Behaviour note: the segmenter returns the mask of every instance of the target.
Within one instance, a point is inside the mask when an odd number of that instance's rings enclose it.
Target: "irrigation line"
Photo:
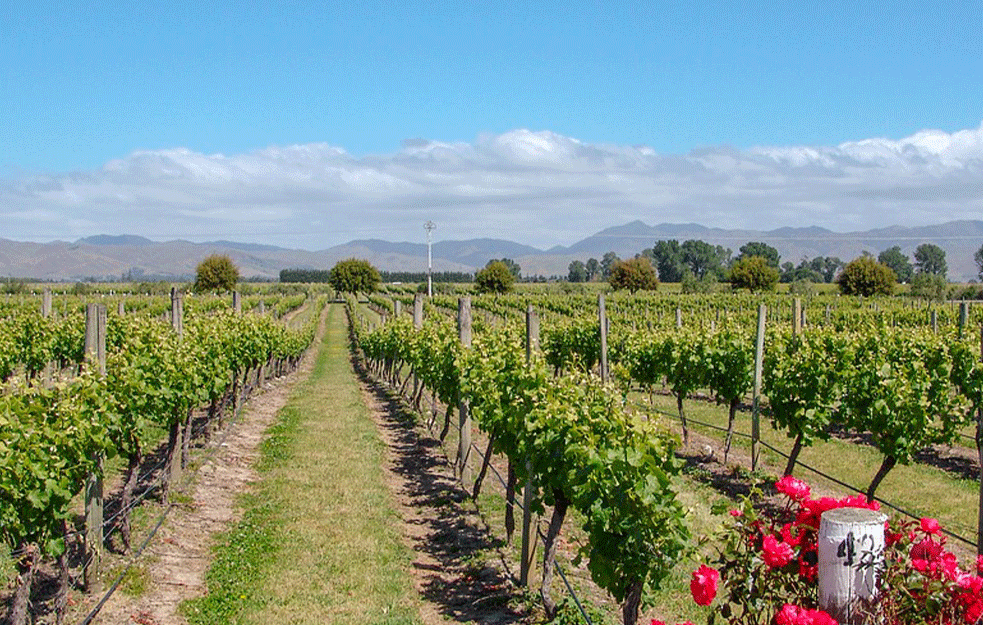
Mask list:
[[[124,569],[101,599],[80,624],[81,625],[89,625],[98,614],[109,599],[114,593],[124,578],[135,562],[142,554],[146,547],[162,525],[171,509],[175,506],[173,503],[168,505],[159,518],[153,529],[145,539],[136,553],[132,556]]]

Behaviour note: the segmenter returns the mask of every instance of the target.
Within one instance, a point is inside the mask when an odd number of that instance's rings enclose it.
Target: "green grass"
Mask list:
[[[400,529],[382,473],[384,450],[349,364],[343,308],[333,304],[329,310],[327,333],[310,379],[298,385],[268,433],[259,467],[262,478],[256,489],[240,501],[244,517],[221,539],[214,563],[207,576],[208,595],[184,603],[183,610],[190,623],[369,623],[406,624],[419,622],[419,608],[408,571],[412,560],[400,537]]]

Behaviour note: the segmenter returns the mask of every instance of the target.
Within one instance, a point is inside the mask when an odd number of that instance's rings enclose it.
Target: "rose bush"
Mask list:
[[[836,621],[818,608],[817,583],[818,567],[817,540],[822,513],[840,507],[858,507],[879,510],[879,504],[859,495],[839,499],[824,497],[813,499],[808,484],[788,475],[774,485],[785,498],[785,507],[776,514],[766,515],[753,508],[752,498],[762,493],[754,491],[739,508],[731,511],[722,533],[713,540],[716,556],[693,572],[690,588],[695,603],[711,608],[707,616],[708,625],[720,622],[735,625],[835,625]],[[877,597],[870,605],[863,606],[866,622],[888,625],[949,625],[983,623],[983,556],[976,559],[971,570],[963,569],[948,548],[937,519],[925,518],[917,522],[892,519],[885,524],[885,550]],[[651,625],[664,625],[661,621],[653,620]]]

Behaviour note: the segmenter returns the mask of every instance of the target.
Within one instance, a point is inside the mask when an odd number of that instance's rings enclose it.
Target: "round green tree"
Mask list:
[[[769,259],[762,256],[751,255],[740,258],[733,266],[730,273],[730,281],[733,289],[747,289],[753,292],[767,291],[774,290],[779,280],[779,270],[771,265]]]
[[[329,283],[336,291],[354,294],[359,292],[370,293],[376,290],[381,280],[378,270],[365,260],[351,258],[337,262],[331,270],[329,276]]]
[[[609,283],[614,290],[626,289],[633,294],[640,290],[656,290],[659,283],[655,269],[648,258],[639,256],[625,261],[619,260],[614,262],[610,270]]]
[[[196,269],[196,278],[194,286],[194,292],[201,293],[215,291],[230,291],[234,290],[240,275],[237,267],[229,256],[223,255],[211,255],[200,262]]]
[[[504,293],[510,291],[515,281],[515,276],[512,272],[507,264],[499,260],[495,260],[490,262],[482,269],[477,272],[475,276],[475,282],[477,289],[480,293]]]
[[[892,294],[896,280],[896,274],[892,269],[869,256],[861,256],[848,263],[836,279],[842,293],[848,295],[870,296],[879,294],[888,295]]]

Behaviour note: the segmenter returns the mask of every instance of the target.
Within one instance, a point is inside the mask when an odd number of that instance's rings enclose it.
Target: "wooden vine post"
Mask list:
[[[884,525],[887,519],[885,514],[865,508],[844,507],[827,511],[822,514],[818,540],[818,595],[819,607],[839,622],[846,625],[855,625],[865,622],[865,607],[875,598],[878,575],[883,566],[885,545]]]
[[[172,326],[179,338],[183,337],[183,304],[184,296],[176,287],[172,287],[171,292],[171,320]]]
[[[967,302],[960,302],[959,311],[959,317],[958,334],[959,338],[963,337],[965,329],[968,323],[968,312],[969,306]]]
[[[536,536],[535,529],[539,524],[534,518],[531,510],[534,494],[531,471],[532,464],[530,460],[526,458],[526,470],[528,477],[528,482],[523,489],[523,502],[522,509],[523,513],[521,535],[521,555],[519,584],[523,587],[528,587],[529,575],[535,555]],[[529,305],[526,312],[526,357],[527,365],[531,364],[532,359],[539,346],[540,324],[538,315],[533,307]]]
[[[598,295],[599,331],[600,329],[600,375],[602,383],[607,383],[609,380],[608,355],[607,342],[608,344],[608,329],[604,293]]]
[[[52,294],[50,288],[45,288],[42,295],[42,303],[41,310],[43,318],[50,318],[52,314]],[[45,365],[43,376],[44,385],[47,389],[51,387],[53,375],[53,371],[55,367],[53,362],[49,361]]]
[[[233,291],[232,297],[233,301],[233,309],[236,314],[241,314],[242,310],[242,306],[241,297],[240,293],[237,291]]]
[[[413,326],[415,331],[421,330],[423,326],[423,296],[420,292],[414,295],[413,310]],[[413,397],[417,409],[419,409],[420,383],[418,372],[413,371]]]
[[[181,452],[184,446],[181,423],[177,421],[171,425],[171,432],[169,433],[171,454],[169,461],[169,485],[174,485],[180,480],[182,472]],[[171,320],[172,326],[179,339],[183,337],[183,295],[176,287],[171,289]]]
[[[767,309],[765,304],[760,304],[758,311],[758,320],[755,350],[755,357],[753,387],[752,416],[752,471],[756,470],[760,454],[759,442],[760,438],[760,407],[762,384],[763,362],[763,355]]]
[[[793,299],[793,318],[792,331],[796,335],[802,332],[802,304],[800,298],[797,297]]]
[[[457,473],[463,484],[470,484],[472,479],[471,471],[468,465],[468,459],[470,455],[472,422],[467,400],[459,395],[459,436],[457,458]],[[472,337],[471,301],[470,295],[459,298],[458,322],[459,338],[462,345],[466,349],[471,347]]]
[[[85,502],[85,560],[84,579],[86,589],[90,592],[98,592],[103,546],[104,503],[102,465],[102,457],[96,459],[96,469],[86,480],[84,496]],[[107,314],[105,305],[86,304],[86,324],[84,350],[88,366],[96,367],[101,376],[106,376],[106,324]]]

